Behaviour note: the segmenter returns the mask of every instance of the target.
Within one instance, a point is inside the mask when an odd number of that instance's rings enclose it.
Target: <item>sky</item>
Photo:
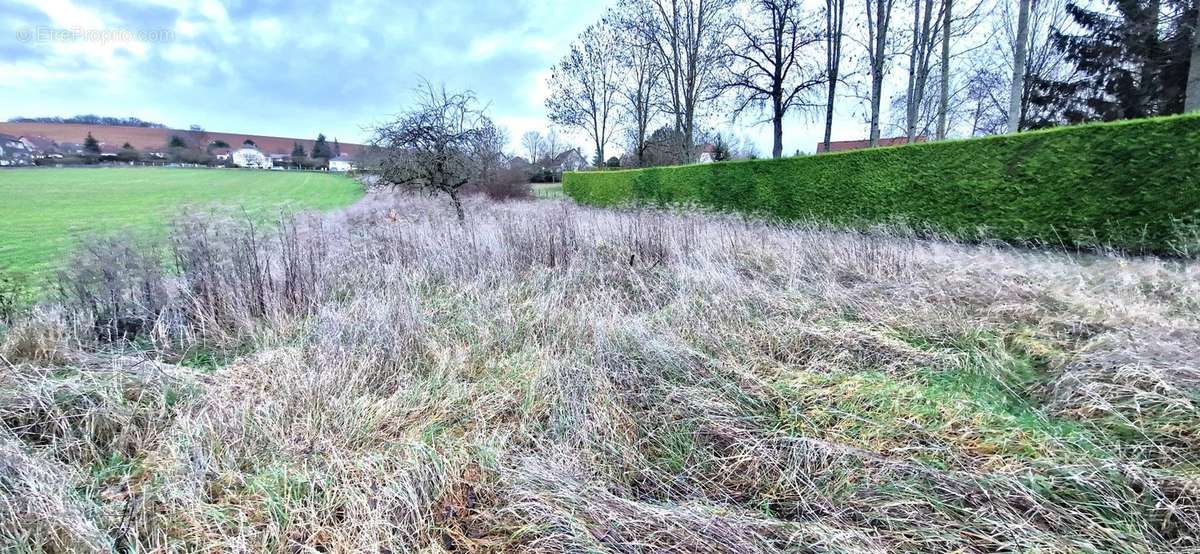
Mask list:
[[[563,56],[578,33],[601,17],[607,4],[591,0],[496,1],[416,0],[315,2],[219,0],[0,0],[0,119],[85,114],[139,118],[182,129],[196,123],[211,131],[307,138],[322,133],[348,143],[367,140],[370,127],[405,109],[421,77],[454,89],[472,89],[487,106],[489,115],[509,132],[511,148],[517,153],[520,134],[530,130],[545,131],[549,126],[544,107],[550,67]],[[821,122],[790,118],[785,136],[785,152],[811,151],[822,133]],[[770,154],[770,127],[733,125],[715,116],[707,125],[754,142],[761,154]],[[839,113],[833,139],[858,139],[867,133],[852,104]],[[566,139],[590,152],[585,136],[563,129]]]

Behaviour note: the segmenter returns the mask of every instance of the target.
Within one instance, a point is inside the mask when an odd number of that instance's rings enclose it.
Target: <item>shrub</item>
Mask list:
[[[1174,254],[1181,254],[1180,233],[1200,221],[1200,116],[1174,117],[1080,126],[1011,135],[874,149],[797,158],[568,174],[563,190],[580,203],[604,206],[628,204],[676,205],[687,204],[789,220],[815,220],[843,226],[865,226],[898,221],[964,238],[1060,244],[1075,247],[1110,246],[1126,250]]]
[[[532,191],[528,178],[523,171],[512,169],[503,169],[474,184],[474,188],[486,195],[489,199],[496,200],[525,199],[532,198]]]
[[[33,292],[25,275],[0,268],[0,325],[11,324],[27,306],[31,299]]]

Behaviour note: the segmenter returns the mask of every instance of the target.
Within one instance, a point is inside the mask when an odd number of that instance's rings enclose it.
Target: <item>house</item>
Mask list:
[[[53,140],[47,137],[36,135],[28,135],[20,137],[21,142],[25,145],[35,159],[44,158],[61,158],[62,154],[59,150],[59,145]]]
[[[272,162],[271,158],[265,155],[251,144],[244,144],[243,147],[231,153],[230,158],[235,166],[239,167],[267,169],[272,167]]]
[[[697,158],[698,163],[713,163],[716,159],[716,153],[717,149],[715,145],[710,143],[706,143],[698,147]]]
[[[329,160],[328,164],[328,168],[330,171],[347,172],[354,170],[354,162],[353,158],[345,154],[342,154]]]
[[[58,144],[58,151],[62,154],[70,154],[79,155],[83,153],[84,149],[83,144],[79,143],[64,142]]]
[[[832,141],[830,144],[829,152],[836,152],[870,148],[870,140],[852,140],[850,141]],[[880,138],[877,146],[896,146],[909,143],[907,137],[893,137],[889,138]],[[824,142],[822,141],[817,143],[816,152],[821,153],[826,152]],[[921,143],[929,141],[927,136],[919,136],[914,138],[914,142]]]
[[[519,156],[513,156],[508,161],[508,168],[511,169],[523,171],[529,171],[532,165],[526,158]]]
[[[276,153],[268,155],[271,164],[267,167],[282,166],[286,166],[291,165],[292,159],[291,154]]]
[[[0,166],[25,166],[33,164],[33,158],[32,154],[23,142],[17,137],[0,133]]]
[[[564,151],[550,160],[547,168],[558,175],[568,171],[578,171],[587,168],[588,164],[585,158],[583,157],[578,148],[575,148]]]

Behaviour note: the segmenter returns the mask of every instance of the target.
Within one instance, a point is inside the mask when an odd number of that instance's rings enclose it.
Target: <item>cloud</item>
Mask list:
[[[148,1],[23,0],[1,8],[7,17],[0,25],[8,33],[0,39],[0,68],[7,77],[0,81],[0,117],[97,113],[148,118],[148,113],[164,117],[169,125],[203,124],[208,129],[310,137],[320,131],[348,142],[367,138],[361,127],[402,110],[418,77],[476,91],[497,120],[521,126],[521,131],[547,126],[542,105],[545,72],[579,31],[598,18],[604,7],[590,2],[554,2],[473,3],[406,0],[397,3],[360,0],[304,5],[281,1],[218,0]],[[165,40],[75,40],[19,41],[15,35],[19,28],[84,29],[106,31],[166,31]]]
[[[577,34],[600,17],[606,6],[590,1],[443,2],[424,0],[377,1],[351,0],[305,4],[279,0],[0,0],[0,74],[0,118],[88,113],[139,117],[181,127],[199,123],[210,130],[310,137],[320,132],[348,143],[368,138],[364,128],[404,109],[420,76],[456,89],[474,89],[495,120],[507,127],[514,147],[523,131],[548,129],[544,106],[550,66],[557,62]],[[75,27],[113,33],[120,40],[19,40],[20,31],[30,29],[67,30]],[[789,149],[812,149],[798,122],[789,128]],[[742,136],[755,136],[761,150],[769,151],[769,128],[739,129]],[[559,132],[587,150],[580,133]]]

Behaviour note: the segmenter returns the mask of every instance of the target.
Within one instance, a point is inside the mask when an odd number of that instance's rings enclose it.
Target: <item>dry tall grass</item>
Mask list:
[[[893,232],[870,234],[783,228],[719,217],[587,210],[564,203],[472,204],[468,226],[459,227],[438,203],[376,194],[346,213],[286,220],[276,232],[198,217],[180,222],[167,246],[175,269],[158,271],[159,251],[113,242],[84,250],[63,282],[61,302],[7,332],[0,353],[0,547],[22,551],[176,551],[405,552],[489,551],[736,552],[1175,552],[1200,548],[1200,264],[1189,262],[1045,253],[921,240]]]

